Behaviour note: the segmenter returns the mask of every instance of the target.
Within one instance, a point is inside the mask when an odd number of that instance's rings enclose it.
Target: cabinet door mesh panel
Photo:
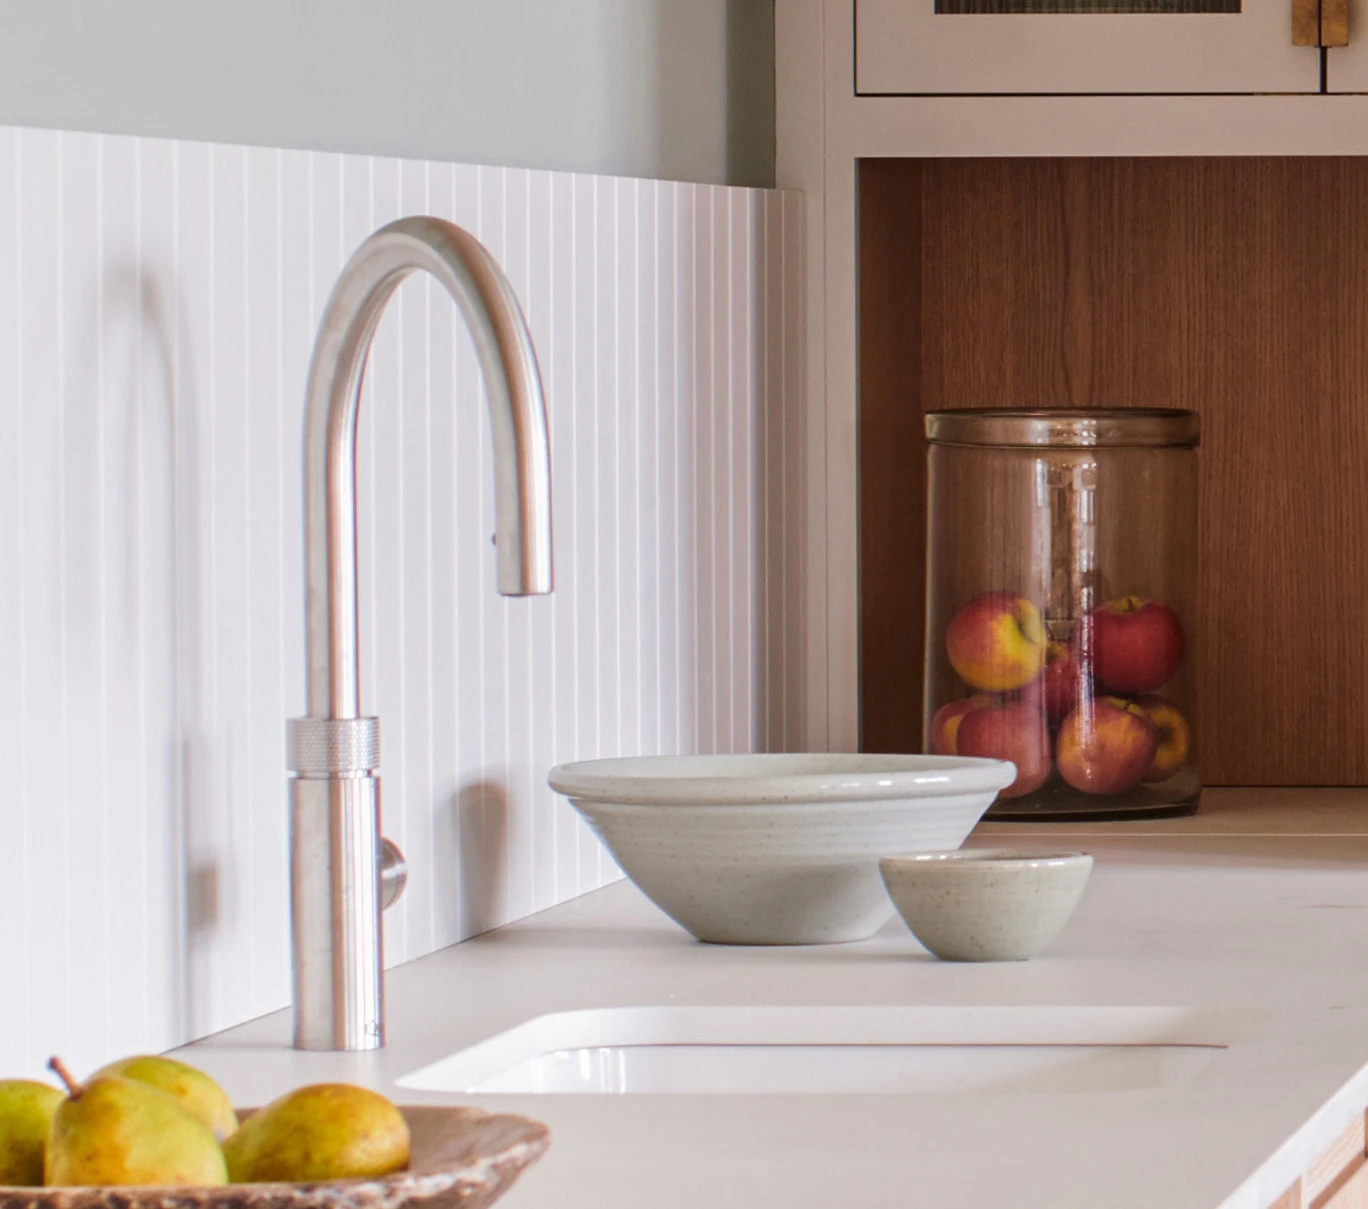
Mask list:
[[[934,11],[938,14],[1076,14],[1099,13],[1130,14],[1241,13],[1241,0],[935,0]]]

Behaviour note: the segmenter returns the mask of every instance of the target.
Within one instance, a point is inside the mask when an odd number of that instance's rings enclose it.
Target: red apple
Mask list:
[[[931,728],[931,748],[933,753],[939,755],[953,755],[960,754],[957,749],[957,733],[963,717],[970,711],[992,704],[993,698],[984,694],[977,694],[968,698],[951,702],[941,707],[933,717]]]
[[[947,628],[945,639],[947,654],[954,669],[970,687],[986,692],[1006,692],[1021,688],[1037,677],[1044,663],[1046,638],[1040,612],[1032,602],[1011,592],[995,591],[976,596],[956,614]]]
[[[1116,693],[1137,694],[1153,693],[1174,677],[1183,658],[1185,642],[1182,625],[1176,613],[1163,603],[1127,595],[1091,611],[1088,617],[1091,633],[1088,639],[1092,673],[1099,684]]]
[[[1146,695],[1134,702],[1144,710],[1157,729],[1158,741],[1156,752],[1149,768],[1142,779],[1148,783],[1164,781],[1175,775],[1191,755],[1192,733],[1189,722],[1174,703],[1160,696]]]
[[[1086,695],[1063,722],[1057,738],[1056,757],[1061,776],[1071,786],[1086,793],[1103,795],[1122,793],[1139,784],[1153,763],[1158,744],[1158,729],[1141,706],[1121,698],[1109,697],[1093,699]]]
[[[1003,798],[1015,798],[1034,791],[1044,784],[1051,771],[1049,739],[1044,717],[1036,706],[1027,702],[1009,702],[982,706],[969,711],[960,718],[957,737],[957,755],[986,757],[1013,761],[1017,770],[1016,779],[998,795]]]
[[[1079,698],[1082,680],[1080,667],[1067,643],[1051,640],[1047,646],[1047,658],[1043,674],[1040,679],[1040,698],[1048,720],[1053,725],[1058,725],[1076,704]]]

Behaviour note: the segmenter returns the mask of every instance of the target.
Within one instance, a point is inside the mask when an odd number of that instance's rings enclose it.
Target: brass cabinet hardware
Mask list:
[[[1298,46],[1325,47],[1346,46],[1349,42],[1349,0],[1292,0],[1292,44]]]
[[[1349,42],[1349,0],[1320,0],[1320,45],[1326,47],[1347,46]]]
[[[1320,0],[1291,0],[1292,24],[1292,43],[1296,46],[1319,46],[1320,27]]]

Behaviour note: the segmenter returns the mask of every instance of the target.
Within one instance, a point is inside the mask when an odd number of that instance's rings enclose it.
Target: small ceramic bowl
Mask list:
[[[585,817],[630,879],[662,910],[701,941],[750,945],[848,942],[868,938],[893,914],[878,873],[878,856],[889,851],[957,849],[999,791],[1016,777],[1014,765],[998,760],[913,755],[759,754],[615,758],[562,765],[552,770],[548,782]]]
[[[1076,908],[1092,870],[1093,858],[1086,853],[992,849],[971,849],[947,852],[921,852],[884,857],[879,869],[894,905],[913,934],[934,956],[947,961],[1023,961],[1043,951],[1057,936]]]

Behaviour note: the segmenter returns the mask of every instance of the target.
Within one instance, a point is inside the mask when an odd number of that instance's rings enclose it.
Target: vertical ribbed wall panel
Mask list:
[[[388,962],[403,962],[602,885],[619,874],[577,816],[544,785],[557,761],[642,752],[785,749],[802,736],[802,476],[800,199],[776,193],[516,170],[0,128],[0,567],[0,761],[12,774],[0,821],[0,1069],[32,1075],[55,1048],[81,1069],[130,1050],[161,1049],[285,1005],[289,994],[284,719],[303,710],[301,452],[303,378],[318,313],[345,258],[373,228],[402,214],[434,213],[470,227],[502,262],[527,313],[547,388],[553,459],[556,590],[549,598],[505,599],[495,595],[490,429],[474,349],[440,286],[415,277],[401,287],[378,330],[365,389],[359,455],[363,696],[383,722],[384,828],[408,853],[411,888],[385,921]]]

